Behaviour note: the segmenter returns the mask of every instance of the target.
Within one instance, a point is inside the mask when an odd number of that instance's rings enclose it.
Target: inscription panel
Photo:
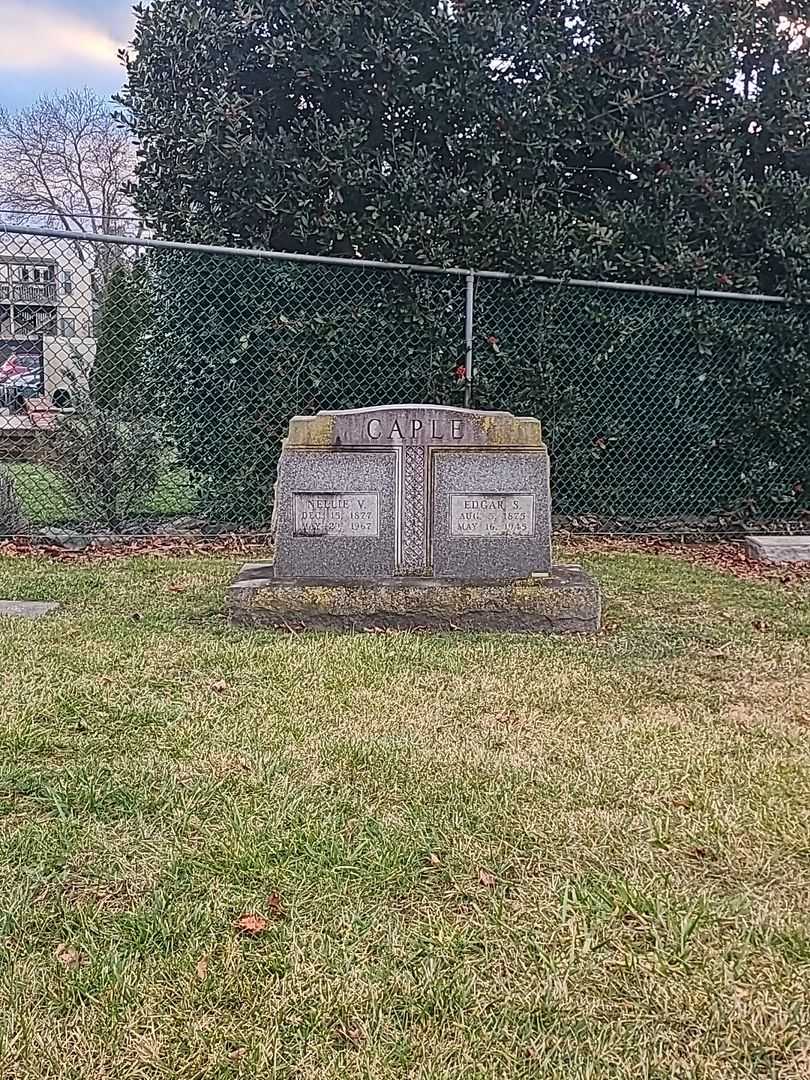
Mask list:
[[[395,454],[388,451],[292,450],[284,448],[278,470],[275,558],[276,576],[280,579],[364,580],[393,577],[395,568],[396,552],[397,463]]]
[[[379,519],[379,501],[377,492],[293,492],[293,536],[298,537],[337,537],[376,538],[380,536]]]
[[[454,494],[450,495],[450,536],[458,538],[496,538],[529,537],[534,535],[534,495],[505,493],[492,494],[480,493]]]

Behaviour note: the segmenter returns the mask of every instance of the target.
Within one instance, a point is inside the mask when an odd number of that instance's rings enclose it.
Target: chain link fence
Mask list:
[[[493,408],[541,417],[552,454],[555,508],[560,524],[600,533],[806,531],[810,525],[810,357],[808,317],[800,306],[697,294],[552,282],[432,268],[407,268],[128,240],[107,241],[80,234],[0,228],[0,535],[33,535],[52,540],[79,535],[195,535],[269,530],[276,459],[291,415],[396,402],[425,402]]]
[[[739,532],[746,529],[798,531],[810,527],[810,313],[798,306],[764,301],[529,283],[484,278],[476,283],[476,326],[480,343],[475,392],[477,405],[540,415],[552,450],[556,513],[575,528],[603,532]]]

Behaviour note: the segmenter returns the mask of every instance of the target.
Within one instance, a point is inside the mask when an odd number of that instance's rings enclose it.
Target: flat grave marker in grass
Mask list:
[[[599,628],[600,600],[597,584],[577,566],[552,567],[549,460],[538,419],[432,405],[394,405],[292,418],[280,459],[274,510],[275,562],[246,565],[229,591],[228,608],[231,620],[240,624],[345,629],[386,627],[592,631]]]
[[[810,536],[792,535],[781,535],[777,536],[749,536],[746,545],[750,557],[758,561],[766,563],[801,563],[810,562]]]
[[[43,618],[59,609],[60,605],[55,602],[0,600],[0,619],[7,618],[19,618],[31,620],[37,620]]]

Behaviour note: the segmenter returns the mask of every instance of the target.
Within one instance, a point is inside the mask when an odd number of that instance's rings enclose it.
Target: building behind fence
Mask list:
[[[14,404],[20,397],[24,400],[44,395],[51,401],[66,400],[71,390],[67,382],[71,371],[87,370],[93,365],[94,350],[92,269],[69,239],[51,238],[35,245],[25,244],[20,237],[0,232],[0,406],[5,412],[4,425],[9,426],[14,416]]]
[[[772,298],[601,283],[561,282],[491,273],[384,264],[9,228],[0,241],[0,534],[70,529],[86,533],[267,532],[270,520],[275,463],[290,415],[387,403],[430,402],[504,410],[541,417],[552,454],[556,514],[564,525],[596,532],[739,532],[746,529],[807,531],[810,526],[810,329],[805,308]]]

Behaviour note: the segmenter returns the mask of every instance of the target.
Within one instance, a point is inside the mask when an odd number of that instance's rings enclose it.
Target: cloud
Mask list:
[[[120,46],[110,35],[87,20],[58,8],[24,0],[0,0],[0,71],[30,72],[60,70],[84,66],[97,69],[118,67],[117,51]]]

